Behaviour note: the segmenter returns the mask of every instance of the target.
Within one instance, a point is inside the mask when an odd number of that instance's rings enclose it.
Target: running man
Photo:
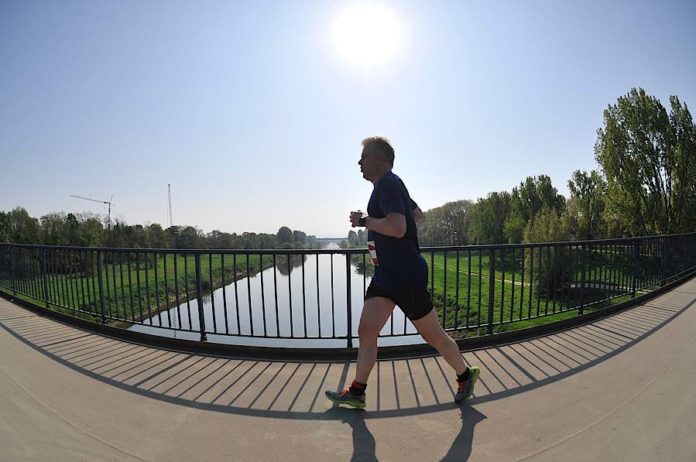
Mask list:
[[[424,218],[421,210],[411,198],[402,180],[392,172],[394,157],[394,149],[385,137],[370,137],[362,141],[363,149],[359,163],[363,178],[373,183],[374,188],[369,201],[366,216],[361,212],[350,212],[351,227],[365,227],[368,231],[368,249],[375,268],[374,276],[366,293],[358,331],[359,343],[355,378],[349,387],[340,392],[326,391],[326,397],[335,403],[349,405],[356,408],[365,408],[365,392],[369,376],[377,358],[377,341],[379,333],[397,304],[426,341],[437,350],[456,373],[457,390],[454,401],[459,403],[470,397],[480,373],[479,366],[467,367],[456,343],[445,331],[440,324],[427,287],[428,268],[420,253],[417,235],[416,221]]]

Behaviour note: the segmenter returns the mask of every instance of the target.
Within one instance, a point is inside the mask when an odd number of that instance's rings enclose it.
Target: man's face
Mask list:
[[[381,160],[378,154],[371,150],[364,148],[361,154],[361,158],[358,163],[360,166],[363,178],[369,181],[372,181],[376,179],[381,169]]]

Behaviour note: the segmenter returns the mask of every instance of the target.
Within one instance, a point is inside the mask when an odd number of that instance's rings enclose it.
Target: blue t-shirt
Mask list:
[[[386,289],[419,288],[427,288],[428,268],[420,253],[416,225],[412,211],[418,206],[411,198],[402,180],[392,172],[388,172],[376,182],[368,204],[368,216],[376,218],[384,218],[390,213],[400,213],[406,217],[406,234],[401,238],[387,236],[368,229],[368,248],[375,266],[374,283]]]

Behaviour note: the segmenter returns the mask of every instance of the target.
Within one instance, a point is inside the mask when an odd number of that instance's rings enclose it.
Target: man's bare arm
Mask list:
[[[393,212],[382,218],[366,217],[365,226],[366,228],[387,236],[401,238],[405,236],[407,228],[405,215]],[[353,227],[359,226],[359,219],[363,216],[361,212],[352,212],[350,216],[350,220]]]

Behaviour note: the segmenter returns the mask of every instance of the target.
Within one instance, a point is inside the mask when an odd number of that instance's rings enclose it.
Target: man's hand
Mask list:
[[[363,212],[359,211],[354,211],[350,213],[349,219],[352,227],[359,227],[359,220],[364,216]]]

